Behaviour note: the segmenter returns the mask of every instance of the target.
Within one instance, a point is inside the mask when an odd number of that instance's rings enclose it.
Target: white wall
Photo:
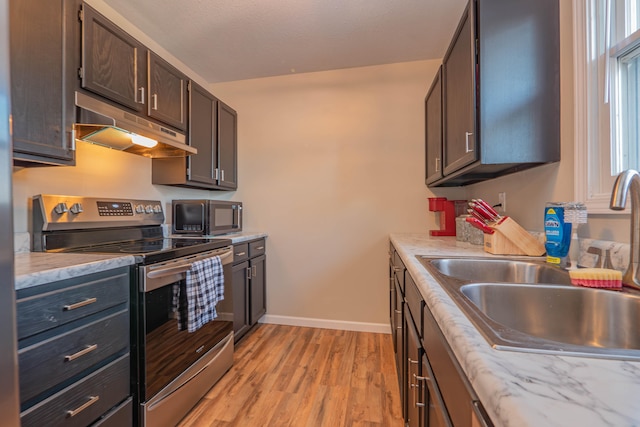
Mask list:
[[[440,61],[420,61],[408,63],[248,80],[214,85],[211,90],[239,111],[239,183],[238,198],[246,202],[246,217],[250,227],[268,232],[268,313],[272,315],[386,324],[388,316],[388,234],[394,231],[424,232],[435,227],[435,214],[428,212],[427,197],[431,194],[424,185],[424,97]]]

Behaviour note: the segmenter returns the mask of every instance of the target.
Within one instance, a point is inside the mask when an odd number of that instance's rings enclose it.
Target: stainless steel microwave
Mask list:
[[[242,231],[242,203],[240,202],[213,200],[172,200],[172,207],[173,214],[172,225],[172,233],[177,234],[210,235],[216,235]]]

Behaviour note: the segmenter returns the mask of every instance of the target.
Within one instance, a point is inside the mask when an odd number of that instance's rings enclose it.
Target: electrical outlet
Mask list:
[[[506,210],[507,205],[505,204],[507,203],[506,199],[506,192],[501,192],[499,193],[498,194],[498,202],[501,206],[498,207],[498,209],[504,213]]]

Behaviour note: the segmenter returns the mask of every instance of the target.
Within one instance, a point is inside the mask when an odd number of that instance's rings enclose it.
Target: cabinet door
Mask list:
[[[218,104],[218,153],[219,157],[218,161],[219,173],[219,186],[226,189],[237,189],[237,114],[231,107],[219,101]]]
[[[251,275],[250,288],[250,324],[252,325],[256,324],[259,318],[266,313],[266,255],[261,255],[250,260]]]
[[[148,106],[148,115],[169,125],[181,130],[186,130],[187,124],[186,104],[187,84],[187,79],[182,73],[151,51],[148,51],[148,83],[149,87]]]
[[[214,175],[214,170],[217,163],[217,154],[216,150],[217,140],[216,124],[217,118],[217,101],[215,97],[206,90],[193,82],[190,82],[189,91],[189,145],[198,149],[198,153],[188,157],[187,179],[194,183],[202,183],[208,186],[215,186],[217,182]]]
[[[233,312],[234,320],[233,324],[234,334],[234,341],[238,341],[247,331],[249,328],[249,323],[247,305],[248,276],[249,266],[249,262],[243,262],[233,266],[232,271],[233,301]]]
[[[431,368],[428,360],[426,354],[422,354],[422,371],[421,380],[419,384],[422,398],[421,402],[425,403],[423,410],[423,416],[425,420],[424,425],[431,427],[451,427],[452,425],[440,393],[435,382]]]
[[[426,184],[429,184],[439,179],[443,176],[442,171],[442,105],[442,67],[440,67],[425,100],[425,148]]]
[[[422,349],[419,336],[410,314],[406,309],[404,318],[405,326],[405,343],[406,353],[405,370],[406,374],[404,384],[406,413],[405,417],[406,425],[410,427],[419,427],[423,413],[421,403],[419,378],[421,374]]]
[[[55,164],[74,165],[74,141],[72,137],[72,128],[75,108],[73,94],[77,70],[75,50],[79,29],[75,2],[62,0],[11,0],[9,4],[9,22],[11,89],[11,97],[14,161],[21,165],[22,161]]]
[[[396,365],[399,381],[400,398],[403,403],[403,417],[406,417],[406,407],[404,404],[406,398],[405,395],[405,388],[404,386],[406,373],[405,372],[405,360],[404,331],[405,327],[404,322],[404,297],[399,284],[396,279],[395,283],[396,295],[397,295],[395,313],[395,339],[394,343],[397,350],[396,355]]]
[[[468,7],[465,13],[447,53],[443,61],[444,105],[444,176],[452,173],[473,162],[478,159],[478,137],[475,124],[475,75],[476,71],[475,62],[475,41],[472,14],[472,8]]]
[[[142,112],[145,104],[146,78],[146,48],[141,44],[92,8],[84,4],[82,8],[82,55],[81,82],[82,87],[138,112]]]

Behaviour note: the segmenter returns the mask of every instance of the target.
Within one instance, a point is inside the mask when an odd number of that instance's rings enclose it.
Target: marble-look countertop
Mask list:
[[[128,256],[96,254],[54,253],[32,252],[16,253],[14,259],[14,285],[17,290],[98,272],[134,264],[135,260],[133,256]]]
[[[268,237],[268,234],[263,232],[247,231],[241,231],[243,232],[232,233],[220,235],[202,236],[198,235],[191,235],[177,234],[171,235],[171,237],[190,238],[195,238],[200,239],[204,238],[215,239],[230,239],[233,244],[243,243],[244,242]]]
[[[444,256],[494,256],[483,251],[481,246],[458,242],[454,238],[431,237],[427,234],[391,234],[390,239],[416,283],[480,400],[496,426],[530,427],[605,426],[640,426],[640,362],[624,361],[495,350],[486,341],[456,304],[414,256],[419,255]],[[640,333],[639,324],[635,333]]]
[[[241,232],[224,235],[218,237],[222,237],[231,239],[233,244],[243,243],[244,242],[258,239],[262,238],[266,238],[269,236],[265,233],[259,232],[245,231]]]

